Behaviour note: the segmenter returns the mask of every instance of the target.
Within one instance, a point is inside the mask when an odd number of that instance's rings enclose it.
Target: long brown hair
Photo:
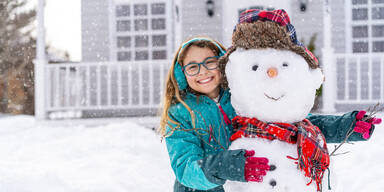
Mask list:
[[[192,126],[195,127],[195,115],[190,107],[185,103],[184,99],[184,95],[179,88],[176,80],[174,74],[174,68],[177,62],[183,65],[183,61],[188,51],[191,46],[196,46],[202,48],[208,48],[212,50],[214,54],[219,55],[220,51],[219,49],[213,42],[217,43],[221,48],[222,50],[226,50],[220,43],[212,39],[205,37],[200,37],[204,39],[192,42],[187,45],[182,49],[182,45],[187,42],[193,38],[187,40],[180,46],[176,52],[167,76],[166,78],[166,82],[163,100],[162,107],[160,126],[159,130],[163,137],[166,137],[172,134],[174,130],[178,128],[180,124],[169,117],[168,112],[170,107],[175,104],[180,103],[188,110],[191,116]],[[222,81],[221,86],[226,89],[227,85],[223,66],[219,66],[219,70],[221,71],[222,75]],[[166,128],[167,124],[173,130],[169,133],[166,133]],[[170,122],[176,126],[174,127],[168,123]],[[198,36],[194,38],[199,38]]]

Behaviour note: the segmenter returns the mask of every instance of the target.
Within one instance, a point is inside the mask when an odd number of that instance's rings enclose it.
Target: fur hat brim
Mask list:
[[[243,23],[237,24],[236,29],[232,36],[232,46],[224,57],[228,57],[236,48],[253,49],[262,49],[269,48],[292,51],[301,56],[305,59],[310,67],[314,69],[319,67],[318,62],[314,60],[313,56],[309,55],[305,47],[293,43],[290,37],[290,35],[285,26],[279,26],[276,22],[262,21],[258,21],[250,23]],[[228,58],[224,58],[224,60],[228,60]]]

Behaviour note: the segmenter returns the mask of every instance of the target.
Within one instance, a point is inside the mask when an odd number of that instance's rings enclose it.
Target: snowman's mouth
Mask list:
[[[284,97],[285,95],[284,94],[279,97],[274,97],[270,96],[265,93],[264,94],[267,98],[272,100],[277,101]]]

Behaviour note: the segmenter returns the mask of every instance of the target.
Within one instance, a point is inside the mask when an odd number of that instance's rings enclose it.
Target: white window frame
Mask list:
[[[373,42],[378,41],[384,41],[384,37],[373,37],[372,34],[372,29],[374,25],[380,25],[384,26],[384,19],[376,20],[372,19],[372,8],[384,8],[384,4],[374,4],[373,5],[372,0],[367,0],[367,4],[363,4],[355,5],[352,4],[352,0],[348,0],[350,1],[345,1],[346,7],[345,12],[346,10],[346,49],[348,53],[358,54],[379,53],[384,53],[382,52],[373,52]],[[363,20],[355,21],[353,19],[352,10],[355,8],[367,8],[368,19],[367,20]],[[365,38],[354,38],[352,35],[353,31],[353,27],[355,27],[356,26],[367,26],[368,28],[368,36]],[[358,52],[354,53],[353,50],[353,43],[356,42],[363,42],[361,41],[368,42],[368,52]]]
[[[166,58],[160,60],[168,60],[172,55],[171,49],[172,47],[172,34],[173,30],[171,13],[171,2],[167,0],[132,0],[128,1],[120,0],[110,0],[109,11],[109,25],[110,37],[109,35],[110,43],[110,57],[112,61],[121,62],[135,62],[135,53],[137,51],[148,51],[148,60],[140,60],[143,61],[149,61],[153,60],[153,51],[160,50],[158,51],[166,50]],[[120,36],[131,36],[131,44],[129,48],[117,48],[117,38]],[[141,19],[139,18],[148,19],[148,30],[135,31],[134,24],[135,19]],[[116,24],[118,20],[130,20],[130,31],[124,32],[118,32],[116,29]],[[154,47],[152,44],[152,35],[166,35],[166,45],[159,47]],[[148,47],[135,47],[135,35],[148,35]],[[134,16],[134,4],[147,4],[147,15],[143,16]],[[158,3],[165,3],[165,13],[160,15],[152,15],[151,10],[151,5]],[[129,16],[117,17],[116,14],[116,8],[121,5],[130,5],[130,12]],[[152,30],[152,19],[157,19],[160,18],[165,18],[165,30]],[[131,59],[128,61],[118,61],[118,51],[127,51],[131,52]]]

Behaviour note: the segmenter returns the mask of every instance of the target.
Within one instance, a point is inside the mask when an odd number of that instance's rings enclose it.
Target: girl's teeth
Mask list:
[[[198,81],[201,83],[205,83],[211,80],[213,78],[208,78],[206,79]]]

